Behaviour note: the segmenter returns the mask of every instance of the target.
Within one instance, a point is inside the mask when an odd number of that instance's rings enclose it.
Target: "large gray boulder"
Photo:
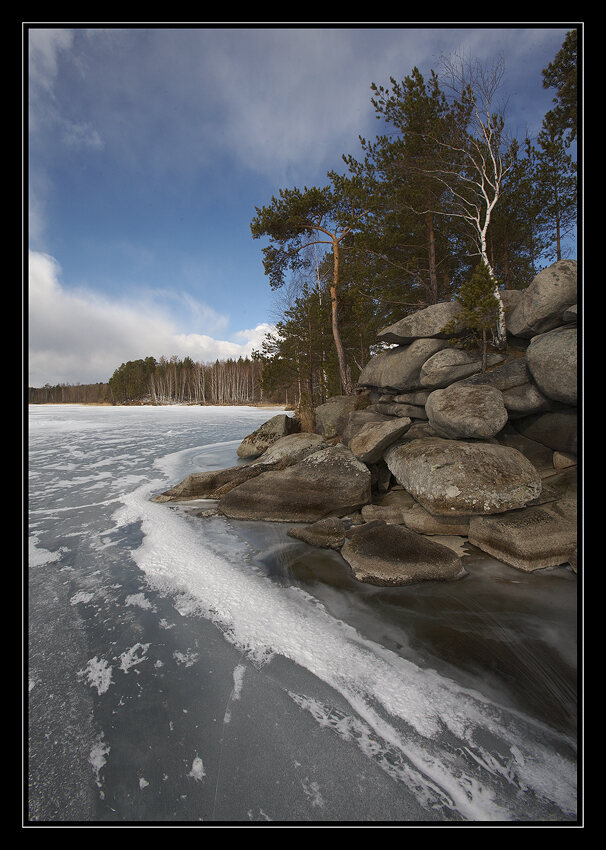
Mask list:
[[[555,451],[577,454],[577,412],[575,408],[564,408],[562,409],[532,415],[512,421],[512,426],[521,434],[529,439],[542,444]]]
[[[524,417],[535,413],[544,412],[553,408],[553,402],[542,394],[534,382],[528,367],[525,356],[515,356],[500,365],[481,373],[469,377],[457,383],[465,386],[489,385],[501,391],[504,404],[510,419]]]
[[[427,418],[424,405],[415,405],[404,403],[393,402],[381,402],[371,405],[370,410],[391,417],[413,418],[426,420]]]
[[[439,536],[468,536],[470,519],[469,515],[443,516],[435,516],[428,511],[419,504],[417,503],[403,511],[404,523],[408,528],[418,533]]]
[[[431,339],[417,339],[409,345],[392,348],[373,356],[359,375],[358,385],[376,387],[399,393],[403,393],[412,390],[421,389],[420,378],[421,368],[427,359],[448,345],[447,340]]]
[[[265,464],[272,464],[276,463],[285,466],[298,462],[314,452],[327,447],[327,443],[321,435],[315,433],[299,432],[285,436],[279,439],[263,452],[261,456],[249,464],[255,467]]]
[[[285,414],[278,414],[263,424],[251,434],[246,436],[237,449],[237,456],[244,459],[251,459],[259,456],[279,439],[290,434],[300,431],[300,421],[295,417],[290,417]]]
[[[469,542],[497,559],[521,570],[532,571],[569,562],[577,546],[577,524],[573,511],[562,508],[559,501],[492,516],[472,517],[469,526]]]
[[[186,501],[198,499],[218,499],[231,489],[277,466],[277,462],[275,465],[238,465],[223,469],[190,474],[179,483],[152,498],[153,502],[163,502]]]
[[[287,532],[289,536],[302,541],[310,545],[322,548],[336,549],[340,549],[343,545],[345,541],[345,525],[342,519],[335,517],[327,517],[309,525],[301,526],[295,526]]]
[[[530,461],[515,449],[497,444],[458,441],[439,438],[428,438],[399,443],[386,449],[384,457],[388,467],[398,482],[430,513],[443,516],[493,514],[522,507],[540,495],[542,486],[539,474]]]
[[[432,389],[444,388],[454,382],[458,381],[476,373],[481,372],[483,363],[481,354],[455,348],[446,348],[427,358],[420,371],[420,383],[422,387]],[[499,353],[489,353],[487,359],[487,366],[494,366],[504,360],[504,355]]]
[[[577,303],[577,263],[573,260],[561,260],[538,273],[508,317],[507,328],[510,335],[528,338],[551,330],[562,324],[562,316],[568,308]]]
[[[337,436],[342,437],[347,427],[350,414],[355,410],[357,402],[356,396],[333,396],[323,404],[318,406],[315,410],[315,423],[316,431],[327,439]]]
[[[317,451],[295,464],[283,470],[274,470],[267,472],[234,488],[219,501],[219,512],[231,518],[238,519],[292,522],[314,522],[329,516],[344,516],[359,509],[371,499],[371,475],[369,469],[354,457],[350,450],[340,444]]]
[[[501,391],[489,385],[468,386],[455,384],[443,389],[435,390],[429,397],[425,407],[429,422],[436,432],[449,439],[485,439],[495,436],[506,424],[508,417]]]
[[[190,474],[182,481],[151,500],[157,502],[182,501],[198,499],[218,499],[235,487],[270,470],[284,468],[301,460],[314,452],[327,446],[321,435],[306,433],[295,433],[277,440],[257,459],[247,464],[241,464],[223,469]]]
[[[362,427],[351,440],[349,444],[350,449],[357,459],[366,464],[373,464],[378,462],[383,456],[385,449],[399,438],[408,430],[412,423],[410,418],[397,418],[393,420],[384,422],[369,422]]]
[[[391,417],[373,410],[372,407],[361,410],[355,410],[350,413],[346,427],[342,435],[342,439],[345,445],[348,445],[357,433],[365,426],[370,423],[379,424],[393,421]]]
[[[565,404],[576,405],[577,401],[577,332],[575,328],[560,327],[551,331],[533,337],[526,352],[528,368],[541,393],[551,399]]]
[[[460,578],[465,574],[460,557],[450,548],[429,540],[401,525],[389,525],[379,519],[350,530],[340,553],[351,567],[354,577],[359,581],[381,586],[396,586],[413,584],[425,581],[447,581]]]
[[[401,345],[409,344],[420,338],[446,338],[446,334],[442,333],[442,329],[459,313],[459,305],[455,302],[440,302],[418,311],[406,317],[378,332],[377,336],[381,341]]]

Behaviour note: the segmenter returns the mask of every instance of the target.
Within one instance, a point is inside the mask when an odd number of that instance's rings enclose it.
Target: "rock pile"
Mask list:
[[[313,545],[339,549],[358,580],[383,585],[455,579],[465,574],[458,546],[452,546],[453,534],[509,565],[527,571],[569,563],[576,569],[577,337],[577,263],[566,259],[540,272],[526,290],[503,292],[509,337],[507,353],[494,352],[482,373],[482,356],[453,347],[441,330],[458,310],[454,301],[432,305],[384,329],[378,337],[391,346],[372,358],[360,374],[355,396],[337,396],[316,409],[316,434],[301,433],[296,417],[276,416],[242,442],[237,455],[251,462],[216,472],[192,475],[155,499],[160,502],[214,497],[219,512],[227,517],[297,523],[288,533]]]

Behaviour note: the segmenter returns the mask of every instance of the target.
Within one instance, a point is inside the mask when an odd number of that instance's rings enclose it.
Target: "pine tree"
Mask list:
[[[461,348],[481,349],[482,353],[482,370],[486,372],[487,364],[488,333],[491,332],[494,340],[499,318],[499,303],[494,293],[495,283],[490,270],[484,262],[477,265],[470,279],[461,286],[455,300],[459,302],[459,314],[443,328],[443,333],[452,334],[451,342]]]

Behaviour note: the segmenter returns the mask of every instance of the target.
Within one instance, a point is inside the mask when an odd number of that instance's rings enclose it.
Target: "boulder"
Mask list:
[[[401,525],[390,525],[378,520],[350,530],[341,551],[342,556],[349,565],[355,578],[359,581],[381,586],[395,586],[406,585],[427,581],[447,581],[460,578],[465,574],[460,557],[451,549],[429,540]]]
[[[470,516],[466,515],[456,516],[434,516],[419,504],[414,505],[402,511],[405,525],[414,532],[430,535],[461,536],[468,536]]]
[[[357,402],[356,396],[335,396],[331,398],[325,403],[318,406],[315,410],[315,415],[316,431],[327,439],[337,436],[342,437],[346,429],[348,423],[349,415],[355,410]]]
[[[507,326],[510,335],[528,338],[544,333],[561,325],[562,317],[566,310],[577,303],[577,263],[573,260],[561,260],[538,273],[508,317]]]
[[[523,290],[501,290],[500,294],[506,314],[506,317],[510,315],[514,308],[516,307],[523,296]]]
[[[578,317],[577,304],[574,304],[565,310],[562,316],[562,322],[566,324],[571,323],[577,323]]]
[[[375,355],[362,370],[357,382],[361,386],[368,386],[392,390],[397,394],[413,390],[422,389],[420,382],[420,369],[428,358],[448,346],[448,341],[436,339],[417,339],[409,345],[392,348]]]
[[[577,465],[577,459],[576,455],[570,453],[554,451],[552,460],[553,466],[556,470],[560,471]]]
[[[424,507],[433,515],[448,516],[500,513],[523,506],[540,495],[542,485],[538,472],[526,457],[515,449],[494,443],[468,442],[434,438],[428,438],[399,443],[387,449],[384,456],[388,466],[398,482]]]
[[[283,466],[298,462],[310,454],[328,446],[322,435],[306,432],[298,432],[281,438],[264,451],[260,457],[253,461],[251,465],[255,467],[260,465],[277,463]]]
[[[371,501],[371,475],[369,469],[363,464],[345,447],[341,444],[321,449],[286,469],[268,471],[234,488],[219,501],[219,511],[226,516],[237,519],[295,522],[314,522],[329,516],[345,516]]]
[[[534,440],[528,438],[518,433],[509,423],[499,434],[496,439],[503,445],[516,449],[526,457],[540,473],[542,478],[546,475],[553,475],[553,451],[548,447]]]
[[[401,417],[408,418],[427,419],[424,405],[401,404],[394,401],[390,403],[381,402],[371,405],[371,410],[378,413],[391,417]]]
[[[377,337],[384,342],[402,345],[409,344],[420,338],[438,338],[445,339],[446,335],[441,330],[459,313],[459,305],[453,301],[434,304],[405,317],[397,322],[378,332]]]
[[[272,469],[282,469],[301,460],[310,454],[326,446],[324,439],[318,434],[296,433],[277,440],[257,459],[247,464],[242,464],[224,469],[189,474],[183,481],[151,500],[157,502],[180,501],[205,498],[218,499],[235,487]]]
[[[361,513],[365,522],[371,522],[375,520],[381,520],[388,524],[405,524],[405,509],[401,506],[395,504],[389,505],[370,504],[363,507]]]
[[[503,363],[482,373],[475,374],[456,383],[469,386],[483,384],[495,387],[502,392],[504,404],[510,419],[517,418],[553,409],[553,402],[541,393],[534,382],[528,368],[526,356],[514,356]]]
[[[455,348],[446,348],[430,356],[421,367],[420,374],[420,383],[422,387],[433,389],[443,388],[482,370],[482,356],[475,352],[468,351]],[[490,353],[487,358],[487,366],[493,366],[504,361],[504,354]]]
[[[565,510],[560,509],[560,503],[556,502],[493,516],[472,517],[469,527],[469,542],[497,559],[521,570],[532,571],[569,562],[577,545],[577,528],[575,519]]]
[[[197,499],[218,499],[235,487],[279,465],[277,463],[266,465],[238,465],[224,469],[190,474],[178,484],[151,499],[155,502],[185,501]]]
[[[484,439],[492,437],[502,430],[508,419],[502,393],[497,389],[487,385],[469,386],[454,384],[449,387],[433,391],[427,400],[426,408],[429,424],[442,436],[452,439]]]
[[[288,535],[311,545],[323,548],[340,549],[345,541],[345,525],[341,519],[334,517],[329,517],[302,527],[296,526],[288,530]]]
[[[351,412],[348,418],[348,422],[342,436],[343,442],[348,445],[356,434],[366,425],[370,423],[378,424],[393,421],[391,417],[377,412],[370,407],[363,410],[355,410]]]
[[[413,405],[417,407],[424,407],[431,390],[418,390],[420,391],[398,394],[393,397],[393,401],[400,404],[404,404]]]
[[[559,410],[536,414],[516,420],[511,423],[518,432],[529,439],[539,442],[555,451],[577,454],[577,413],[575,408],[564,408]]]
[[[533,337],[526,352],[528,368],[538,388],[543,395],[555,401],[570,405],[577,405],[577,329],[568,327],[560,327],[551,331]]]
[[[300,421],[295,417],[290,417],[285,414],[278,414],[270,419],[243,440],[237,450],[238,457],[245,459],[258,457],[268,448],[279,439],[292,433],[300,431]]]
[[[356,458],[366,464],[375,464],[383,457],[384,450],[406,432],[412,423],[410,418],[397,418],[394,420],[377,423],[372,421],[364,425],[349,442],[349,448]]]

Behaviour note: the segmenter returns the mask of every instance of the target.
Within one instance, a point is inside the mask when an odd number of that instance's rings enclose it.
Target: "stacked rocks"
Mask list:
[[[316,435],[295,434],[299,424],[276,418],[254,439],[246,438],[237,454],[250,458],[252,468],[244,474],[242,466],[185,482],[157,497],[157,501],[217,497],[218,511],[228,517],[298,523],[291,535],[314,545],[339,549],[358,580],[384,585],[455,579],[464,575],[461,542],[468,542],[503,562],[526,571],[568,563],[576,570],[577,336],[577,263],[566,259],[540,272],[525,291],[503,291],[509,336],[507,353],[493,352],[483,373],[481,355],[454,347],[441,330],[458,313],[455,301],[432,305],[380,331],[379,340],[392,346],[373,356],[360,375],[355,395],[335,397],[316,409]]]

